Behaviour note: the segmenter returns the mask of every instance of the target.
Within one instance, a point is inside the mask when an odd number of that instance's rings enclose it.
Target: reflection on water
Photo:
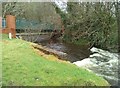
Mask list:
[[[90,50],[89,52],[88,47],[83,45],[83,46],[76,45],[63,42],[57,41],[53,41],[47,42],[49,41],[45,41],[41,42],[41,44],[50,48],[54,49],[58,51],[61,51],[68,54],[68,55],[67,59],[72,62],[81,61],[84,59],[85,60],[87,58],[89,58],[91,62],[90,63],[88,62],[84,62],[84,65],[87,64],[88,67],[89,65],[91,66],[87,68],[90,70],[91,70],[97,74],[97,75],[102,77],[106,79],[110,84],[115,86],[116,85],[118,84],[118,61],[116,56],[114,56],[115,54],[110,53],[106,51],[102,50],[99,51],[99,48],[97,52],[99,53],[95,53],[92,55],[90,55]],[[83,62],[81,62],[81,66],[83,63]],[[92,61],[92,65],[91,63]]]
[[[117,81],[119,80],[117,76],[118,70],[118,66],[117,62],[118,63],[117,59],[114,59],[118,57],[114,56],[116,54],[108,53],[110,52],[105,52],[102,50],[99,51],[99,49],[98,49],[98,53],[94,53],[93,55],[90,55],[90,50],[88,50],[88,46],[81,46],[67,43],[57,40],[54,41],[49,39],[49,36],[45,35],[41,35],[41,36],[37,38],[36,43],[40,44],[49,48],[55,49],[55,50],[63,52],[67,54],[67,60],[71,62],[76,62],[77,60],[79,65],[79,61],[83,60],[80,63],[81,66],[83,64],[83,65],[88,64],[87,66],[91,66],[92,67],[88,68],[100,76],[104,77],[111,85],[117,85]],[[88,60],[84,59],[86,58],[90,59]],[[101,51],[104,53],[101,54]],[[25,36],[24,39],[26,39]],[[101,56],[103,54],[102,58]],[[87,64],[86,62],[87,60]],[[82,63],[84,62],[84,64]]]
[[[83,45],[83,46],[76,45],[67,43],[61,41],[55,40],[56,41],[51,40],[49,41],[41,41],[40,44],[41,44],[48,47],[56,50],[59,51],[66,53],[67,53],[68,57],[66,58],[71,62],[73,62],[81,60],[88,57],[90,54],[90,50],[89,52],[88,47]]]

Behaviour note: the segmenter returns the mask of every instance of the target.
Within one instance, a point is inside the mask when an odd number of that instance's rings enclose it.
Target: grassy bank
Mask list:
[[[100,77],[97,76],[93,73],[89,72],[86,70],[78,67],[74,65],[69,63],[65,63],[61,61],[52,60],[48,58],[48,59],[42,56],[33,49],[30,42],[22,41],[24,40],[15,39],[9,40],[6,35],[3,35],[3,40],[0,44],[2,44],[2,53],[3,57],[2,62],[2,70],[3,74],[2,79],[3,86],[7,85],[23,86],[79,86],[89,86],[93,85],[100,86],[107,86],[109,85],[105,80]],[[53,57],[52,55],[51,57]]]

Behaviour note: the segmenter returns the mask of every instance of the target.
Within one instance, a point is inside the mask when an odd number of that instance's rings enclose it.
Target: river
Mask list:
[[[96,49],[97,50],[97,53],[95,53],[96,51],[92,51],[91,49],[91,52],[88,46],[80,45],[76,45],[68,43],[63,42],[58,40],[49,40],[49,37],[46,35],[42,35],[37,39],[36,43],[47,47],[55,50],[63,52],[67,54],[67,59],[64,59],[69,61],[74,64],[75,64],[79,67],[83,67],[83,66],[88,69],[94,72],[99,76],[103,77],[104,78],[113,86],[119,85],[118,84],[118,79],[119,81],[118,76],[118,56],[115,55],[117,54],[110,53],[107,51]]]
[[[80,61],[78,60],[83,60],[85,58],[89,57],[90,53],[89,49],[87,48],[89,47],[82,45],[84,46],[80,46],[76,45],[63,42],[57,41],[58,42],[51,41],[53,42],[44,41],[40,43],[38,43],[44,46],[46,46],[52,49],[54,49],[58,51],[63,52],[67,54],[67,59],[65,59],[71,62]]]

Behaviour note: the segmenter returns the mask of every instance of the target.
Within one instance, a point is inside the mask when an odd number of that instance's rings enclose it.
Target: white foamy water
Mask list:
[[[93,47],[91,50],[92,53],[93,51],[93,54],[89,56],[90,57],[84,59],[80,61],[73,62],[73,64],[77,65],[78,67],[82,67],[92,71],[97,74],[97,75],[102,77],[106,79],[111,85],[116,86],[118,85],[118,79],[119,81],[118,74],[118,65],[119,67],[118,63],[119,61],[118,59],[119,55],[115,53],[111,53],[107,51]]]

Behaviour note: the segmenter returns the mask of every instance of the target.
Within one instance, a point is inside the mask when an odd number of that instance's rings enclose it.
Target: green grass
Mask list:
[[[2,44],[0,44],[0,88],[2,85]],[[0,43],[2,39],[2,38],[1,34],[0,37]]]
[[[76,66],[72,64],[49,60],[45,58],[42,57],[34,51],[32,47],[30,42],[22,41],[24,40],[15,39],[9,40],[6,35],[3,35],[3,40],[0,44],[2,44],[2,57],[3,55],[2,64],[2,71],[3,73],[2,78],[2,82],[3,86],[42,86],[95,86],[93,85],[100,86],[109,86],[109,84],[102,78],[97,76],[93,73],[81,68],[79,68]]]

